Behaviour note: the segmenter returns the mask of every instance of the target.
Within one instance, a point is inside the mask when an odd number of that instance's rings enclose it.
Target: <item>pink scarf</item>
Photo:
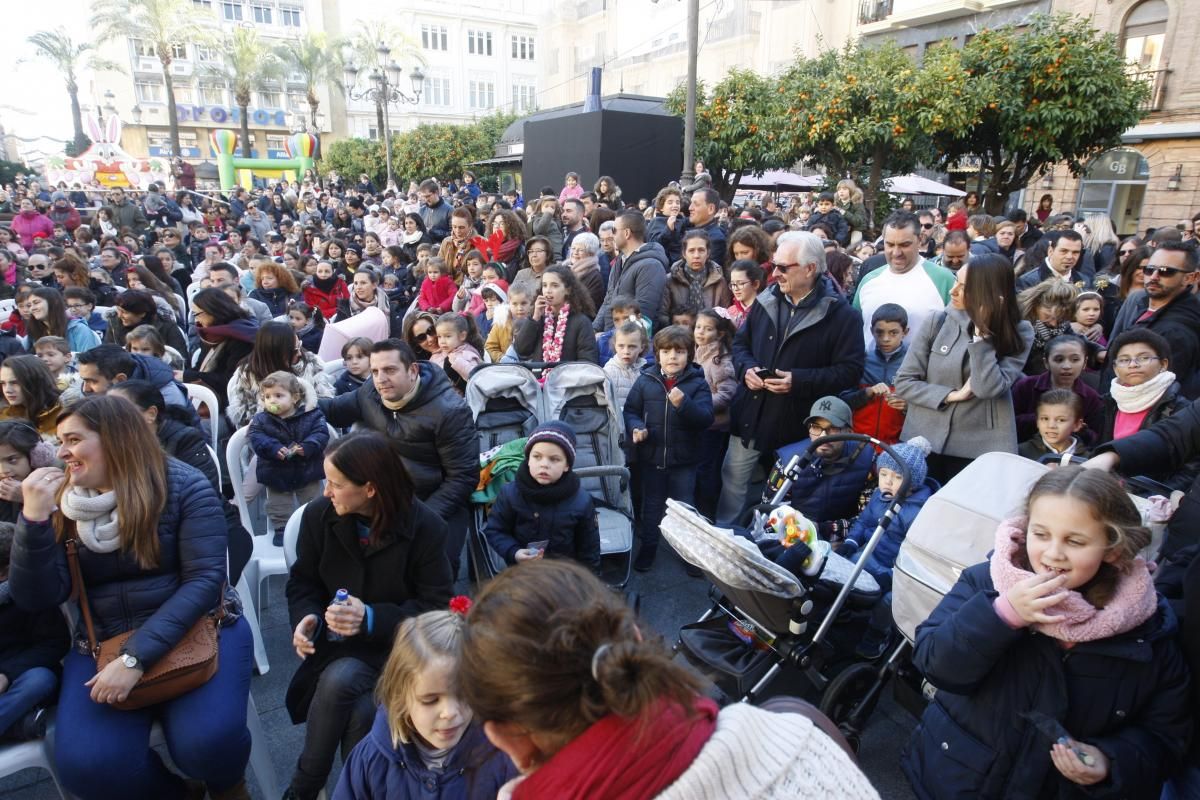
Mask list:
[[[1103,609],[1094,608],[1078,591],[1069,590],[1067,598],[1060,603],[1046,609],[1046,613],[1060,617],[1060,621],[1052,624],[1034,623],[1031,627],[1043,634],[1064,642],[1082,642],[1102,640],[1132,630],[1150,618],[1157,610],[1157,595],[1147,563],[1139,556],[1119,578],[1115,594]],[[1034,574],[1015,563],[1025,546],[1027,522],[1025,518],[1013,518],[1000,523],[997,529],[995,547],[990,562],[990,573],[995,589],[1004,595],[1014,584]]]
[[[543,321],[542,361],[549,363],[561,361],[567,323],[570,312],[570,304],[565,302],[556,317],[547,311]]]

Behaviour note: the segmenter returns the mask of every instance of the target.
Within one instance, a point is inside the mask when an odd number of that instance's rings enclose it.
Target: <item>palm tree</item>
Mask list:
[[[173,155],[180,153],[178,118],[170,66],[174,58],[174,48],[206,43],[211,40],[210,30],[214,22],[211,12],[193,4],[192,0],[93,0],[91,24],[99,41],[122,41],[136,39],[153,45],[161,65],[167,102],[170,140]]]
[[[212,72],[224,78],[232,90],[235,102],[240,111],[242,150],[243,157],[250,157],[250,146],[248,110],[253,90],[269,83],[282,80],[287,69],[277,54],[262,44],[255,29],[239,27],[232,34],[225,37],[221,45],[224,56],[222,65],[210,68]]]
[[[36,48],[37,55],[53,63],[64,79],[70,100],[74,134],[75,153],[80,153],[87,147],[88,139],[82,129],[81,111],[78,96],[77,70],[83,68],[98,71],[121,71],[121,66],[110,60],[98,57],[95,53],[95,45],[89,42],[77,43],[63,27],[50,31],[40,31],[28,37],[27,41]]]
[[[310,125],[317,130],[317,114],[320,102],[317,92],[319,84],[326,83],[344,90],[342,77],[344,64],[343,50],[345,43],[339,39],[331,39],[322,32],[309,31],[304,36],[295,38],[280,46],[278,54],[290,70],[303,75],[310,112]]]
[[[353,61],[364,75],[369,75],[372,71],[386,69],[387,65],[379,49],[385,48],[389,51],[387,61],[397,61],[402,64],[410,60],[418,62],[421,66],[425,66],[426,62],[417,44],[412,38],[401,32],[393,24],[359,20],[355,24],[358,35],[348,44],[350,55],[347,61]],[[376,99],[377,128],[381,138],[386,135],[384,128],[384,116],[382,99]]]

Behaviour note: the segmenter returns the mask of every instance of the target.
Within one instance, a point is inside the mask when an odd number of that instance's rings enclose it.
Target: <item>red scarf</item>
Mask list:
[[[591,800],[598,797],[607,800],[649,800],[663,791],[688,769],[715,730],[718,706],[708,698],[697,698],[694,707],[695,715],[689,718],[682,708],[663,700],[639,719],[627,719],[611,714],[596,722],[516,787],[512,800]]]

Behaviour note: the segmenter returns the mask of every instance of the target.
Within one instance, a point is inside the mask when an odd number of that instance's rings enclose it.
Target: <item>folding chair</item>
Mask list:
[[[248,427],[243,427],[234,432],[229,441],[226,450],[227,467],[236,505],[243,525],[254,537],[253,553],[246,567],[245,573],[250,573],[246,585],[254,587],[252,599],[257,609],[262,609],[262,583],[272,575],[287,575],[287,570],[282,547],[274,546],[270,532],[264,530],[262,515],[253,514],[241,491],[242,482],[252,454],[248,441]]]

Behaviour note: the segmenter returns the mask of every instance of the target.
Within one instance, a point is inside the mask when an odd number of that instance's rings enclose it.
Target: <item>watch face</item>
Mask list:
[[[123,664],[127,667],[132,668],[136,666],[138,662],[137,658],[128,654],[122,656]]]

